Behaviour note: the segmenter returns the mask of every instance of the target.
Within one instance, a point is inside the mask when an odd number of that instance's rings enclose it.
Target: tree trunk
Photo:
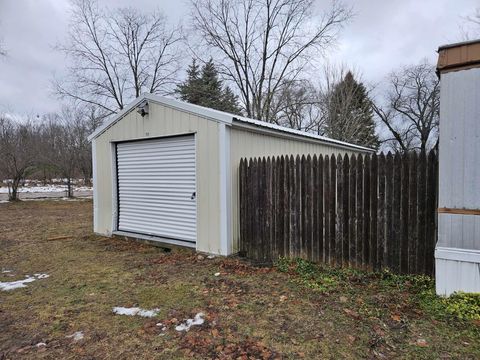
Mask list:
[[[20,180],[21,179],[14,179],[13,182],[9,183],[8,184],[8,200],[11,201],[18,201],[18,188]]]
[[[72,186],[71,179],[72,178],[68,177],[67,184],[67,194],[68,198],[73,198],[73,190]]]

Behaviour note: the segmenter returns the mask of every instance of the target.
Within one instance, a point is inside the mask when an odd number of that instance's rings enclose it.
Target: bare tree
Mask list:
[[[7,52],[5,48],[1,39],[0,40],[0,57],[8,55],[7,54]]]
[[[6,56],[7,56],[7,50],[5,48],[4,42],[2,37],[0,35],[0,58]]]
[[[14,201],[18,200],[18,196],[17,192],[18,188],[21,183],[33,168],[35,164],[37,155],[37,129],[30,121],[22,124],[14,122],[1,115],[0,120],[0,171],[1,177],[8,180],[9,201]]]
[[[306,66],[313,59],[318,57],[337,39],[340,29],[351,16],[351,11],[339,2],[334,1],[329,9],[324,12],[322,16],[315,16],[314,2],[309,0],[192,0],[192,22],[195,30],[207,45],[216,52],[215,57],[218,61],[218,67],[223,75],[235,85],[239,93],[247,116],[271,122],[275,120],[276,114],[272,112],[272,104],[275,95],[281,91],[282,86],[291,81],[298,80]]]
[[[282,85],[279,91],[274,95],[271,106],[272,112],[276,114],[274,122],[279,125],[303,131],[316,133],[322,135],[324,130],[324,118],[321,111],[321,96],[318,90],[310,81],[304,80],[302,81],[289,81]]]
[[[88,136],[95,131],[97,127],[101,124],[103,118],[102,113],[98,113],[98,109],[92,106],[81,111],[78,107],[75,112],[81,112],[80,116],[75,117],[75,122],[73,125],[74,134],[77,140],[77,148],[76,150],[78,154],[77,165],[78,169],[84,180],[85,185],[90,186],[93,175],[92,162],[92,150],[90,142],[88,140]]]
[[[73,196],[72,180],[79,174],[83,176],[86,183],[89,184],[92,175],[91,160],[91,147],[87,139],[91,131],[92,113],[83,108],[71,106],[64,106],[60,113],[47,114],[44,118],[41,130],[41,135],[42,153],[39,163],[45,164],[55,167],[56,171],[66,180],[68,198]]]
[[[414,150],[425,151],[429,148],[436,146],[438,140],[439,108],[440,101],[439,96],[439,80],[436,75],[434,66],[425,62],[416,65],[408,66],[390,74],[388,81],[388,88],[384,99],[379,99],[372,105],[387,135],[383,140],[386,145],[394,149],[403,151]]]
[[[181,40],[180,29],[168,27],[165,17],[157,12],[146,14],[132,8],[112,10],[99,8],[96,0],[74,0],[68,42],[57,47],[71,59],[72,63],[66,77],[55,81],[56,92],[61,96],[97,106],[109,114],[116,112],[124,108],[125,104],[143,92],[164,93],[171,91],[179,66],[180,54],[177,46]]]
[[[462,18],[462,23],[460,26],[463,40],[470,40],[477,39],[480,35],[480,7],[477,7],[472,15],[467,16]]]

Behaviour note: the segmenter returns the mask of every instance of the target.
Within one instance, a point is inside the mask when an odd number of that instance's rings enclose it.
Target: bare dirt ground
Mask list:
[[[161,249],[131,241],[100,237],[92,234],[92,201],[31,201],[0,204],[0,282],[11,282],[39,272],[50,276],[29,283],[23,288],[0,292],[0,359],[180,359],[184,358],[217,359],[433,358],[480,358],[480,334],[478,321],[466,321],[440,316],[429,302],[426,307],[420,294],[431,289],[431,282],[427,279],[402,278],[356,271],[319,268],[303,262],[282,262],[275,268],[256,268],[237,258],[209,258],[187,251],[165,252]],[[117,306],[160,309],[154,318],[113,314],[112,308]],[[205,322],[185,332],[178,332],[175,327],[200,312],[205,313]],[[67,337],[82,331],[83,339]]]

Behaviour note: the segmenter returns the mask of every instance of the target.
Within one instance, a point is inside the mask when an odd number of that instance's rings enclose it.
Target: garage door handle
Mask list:
[[[196,197],[196,192],[193,192],[191,196],[191,200],[194,200]]]

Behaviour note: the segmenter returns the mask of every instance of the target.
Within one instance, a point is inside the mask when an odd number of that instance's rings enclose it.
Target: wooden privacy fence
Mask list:
[[[432,275],[434,271],[434,248],[436,240],[437,174],[437,155],[432,151],[428,155],[415,153],[370,155],[320,156],[282,157],[240,160],[240,251],[252,260],[267,264],[279,257],[297,257],[339,266],[351,266],[376,270],[387,268],[397,273],[427,274]]]

